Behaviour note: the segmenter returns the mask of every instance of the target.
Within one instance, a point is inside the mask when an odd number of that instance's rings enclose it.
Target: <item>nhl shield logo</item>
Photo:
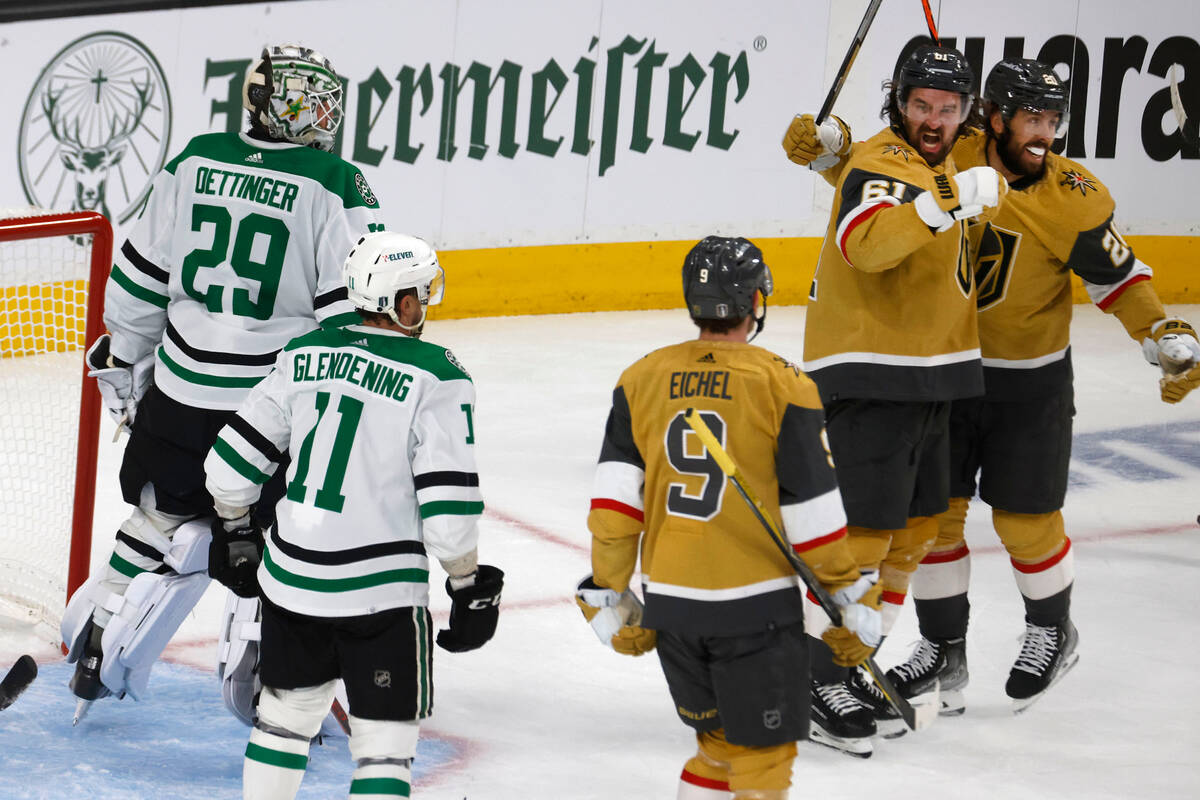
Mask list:
[[[171,127],[171,101],[165,75],[153,54],[139,41],[122,33],[100,32],[77,39],[58,52],[43,69],[26,100],[20,123],[18,146],[18,165],[25,196],[30,203],[43,208],[98,211],[115,224],[123,223],[139,210],[149,193],[153,177],[165,163]]]
[[[776,730],[781,726],[782,718],[781,712],[777,709],[769,709],[764,711],[762,716],[764,727],[769,730]]]
[[[391,688],[391,678],[390,671],[386,670],[375,670],[374,675],[374,682],[377,687],[382,688]]]

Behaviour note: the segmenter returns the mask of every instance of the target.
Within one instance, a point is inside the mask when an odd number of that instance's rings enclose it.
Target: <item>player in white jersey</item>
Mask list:
[[[294,337],[323,325],[336,325],[355,318],[339,273],[345,254],[363,234],[380,228],[377,201],[360,171],[331,152],[342,114],[342,84],[328,60],[306,47],[284,45],[267,48],[247,72],[242,98],[250,118],[247,132],[197,135],[155,178],[147,204],[116,258],[106,289],[104,320],[109,331],[86,356],[111,414],[132,431],[119,476],[124,498],[135,509],[120,527],[109,563],[72,597],[61,631],[72,661],[79,661],[70,686],[80,699],[76,722],[91,701],[109,694],[140,696],[151,664],[208,582],[203,563],[208,525],[213,503],[204,486],[203,460],[218,432],[251,389],[270,369],[280,349]],[[282,485],[267,488],[257,511],[267,521]],[[127,621],[110,630],[114,617]]]
[[[445,587],[453,602],[449,627],[438,634],[437,643],[451,652],[475,649],[488,641],[496,628],[503,574],[497,567],[477,564],[477,521],[483,509],[474,459],[474,391],[471,379],[449,350],[419,339],[427,305],[441,300],[442,274],[434,251],[421,239],[394,233],[374,233],[360,240],[344,264],[350,301],[360,310],[361,323],[312,332],[288,342],[269,375],[252,390],[206,459],[207,485],[224,524],[213,527],[217,546],[246,552],[241,578],[255,570],[263,601],[260,673],[263,689],[244,761],[243,797],[266,800],[294,798],[303,777],[309,746],[329,709],[339,677],[345,682],[349,704],[350,752],[356,764],[350,796],[408,796],[420,720],[431,714],[433,698],[428,556],[436,557],[449,576]],[[286,489],[258,563],[248,511],[278,466],[279,451],[290,454]]]

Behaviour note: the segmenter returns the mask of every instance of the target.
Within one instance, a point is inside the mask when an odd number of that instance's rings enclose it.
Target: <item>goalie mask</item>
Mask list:
[[[243,87],[243,105],[250,112],[251,124],[265,131],[271,138],[331,151],[342,117],[342,83],[328,59],[312,49],[292,44],[265,47],[259,60],[247,71]]]
[[[740,320],[754,312],[754,294],[761,293],[762,300],[757,313],[755,337],[765,325],[766,299],[773,291],[773,279],[769,268],[763,260],[761,250],[747,239],[739,237],[708,236],[693,247],[686,257],[682,272],[684,297],[692,320]]]
[[[364,311],[387,314],[390,319],[406,331],[418,336],[424,324],[428,306],[440,304],[444,290],[444,274],[433,248],[420,238],[392,232],[383,231],[368,234],[358,240],[343,265],[343,280],[347,288],[348,298],[353,306]],[[401,323],[398,314],[399,292],[413,288],[421,307],[420,319],[412,326]]]

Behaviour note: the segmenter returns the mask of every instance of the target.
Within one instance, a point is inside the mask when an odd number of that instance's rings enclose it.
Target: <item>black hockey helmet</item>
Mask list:
[[[765,298],[773,292],[773,281],[770,269],[764,261],[761,250],[746,238],[738,237],[708,236],[695,245],[686,256],[682,271],[683,292],[690,315],[695,320],[739,320],[754,312],[754,293],[761,292],[764,298],[762,313],[759,318],[759,331],[765,315]]]
[[[1065,119],[1068,107],[1069,95],[1067,84],[1048,66],[1032,59],[1006,58],[997,63],[987,76],[983,94],[984,99],[1000,110],[1005,120],[1009,120],[1021,108],[1036,111],[1052,111],[1062,113]]]
[[[915,49],[899,68],[895,82],[897,100],[903,105],[909,91],[914,88],[931,88],[971,95],[975,77],[973,70],[962,53],[953,48],[930,45],[924,45]]]

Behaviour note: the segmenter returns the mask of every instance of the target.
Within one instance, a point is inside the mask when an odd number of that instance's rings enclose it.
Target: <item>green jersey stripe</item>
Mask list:
[[[401,797],[410,797],[410,784],[397,778],[375,777],[377,778],[361,778],[353,780],[349,791],[350,795],[359,794],[390,795]]]
[[[118,555],[115,552],[111,554],[109,565],[118,572],[128,577],[132,578],[149,570],[137,566]]]
[[[270,476],[260,470],[247,460],[231,445],[218,436],[212,448],[226,463],[245,478],[257,484],[264,484],[269,480]]]
[[[178,377],[189,383],[205,386],[228,388],[250,388],[258,384],[263,376],[239,377],[226,377],[203,374],[183,367],[169,357],[166,352],[164,347],[160,345],[157,352],[158,356],[168,369]]]
[[[443,515],[475,515],[482,514],[484,507],[483,502],[457,501],[444,500],[420,504],[420,515],[423,520],[434,516]]]
[[[405,568],[389,570],[347,578],[318,578],[291,573],[275,563],[271,556],[271,547],[267,546],[263,553],[263,564],[269,574],[276,580],[288,586],[308,591],[328,593],[347,592],[375,587],[392,583],[424,583],[428,581],[429,574],[427,569],[415,568]]]
[[[308,756],[301,754],[284,752],[270,749],[249,741],[245,753],[245,758],[273,766],[301,771],[305,770],[308,762]]]
[[[333,315],[321,321],[321,326],[324,327],[338,328],[353,324],[357,324],[362,321],[362,317],[355,312],[347,312],[345,313]]]
[[[114,281],[132,296],[163,309],[168,307],[169,299],[167,295],[157,293],[138,284],[120,270],[118,266],[114,264],[111,271],[111,276]]]

